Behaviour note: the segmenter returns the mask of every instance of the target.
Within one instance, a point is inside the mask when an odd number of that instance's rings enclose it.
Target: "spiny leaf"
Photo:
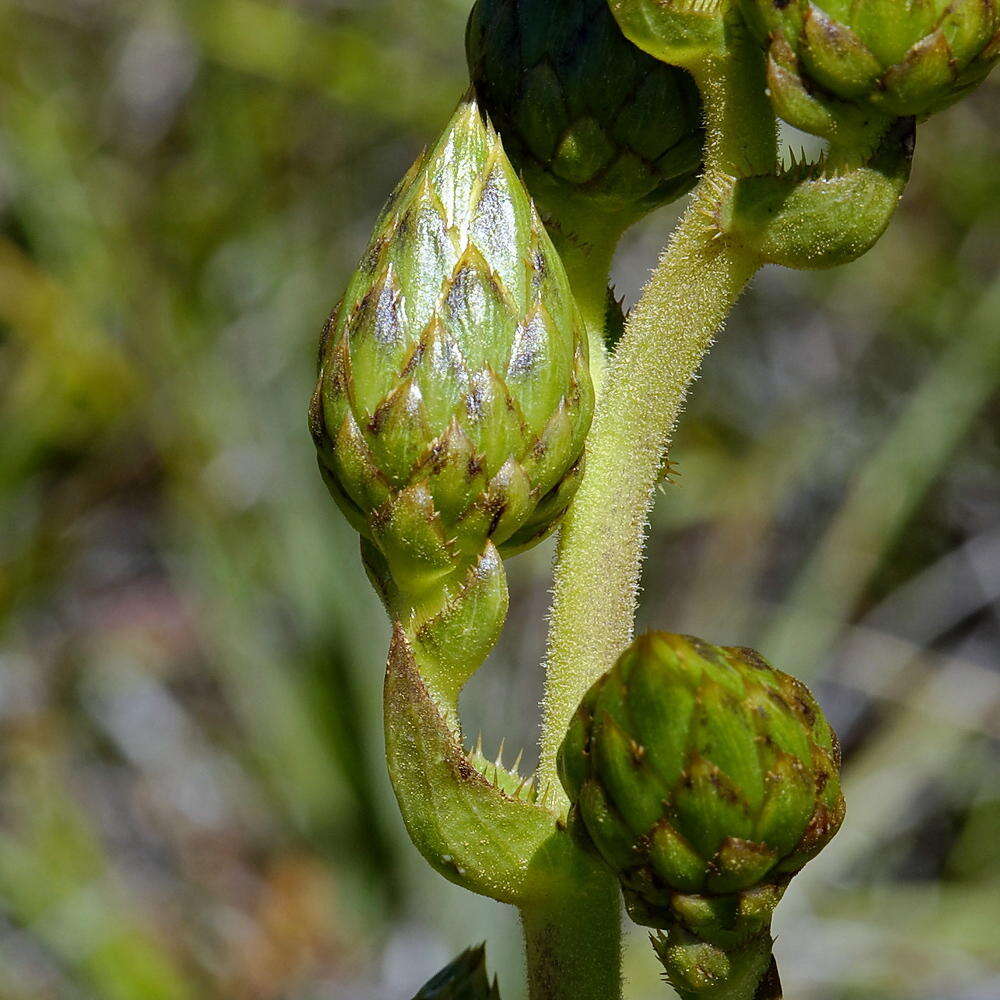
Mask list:
[[[485,955],[485,944],[480,944],[463,952],[422,987],[412,1000],[501,1000],[496,978],[490,983],[487,973]]]

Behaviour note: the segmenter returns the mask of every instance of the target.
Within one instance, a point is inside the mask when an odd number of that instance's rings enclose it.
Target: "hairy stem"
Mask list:
[[[590,684],[608,668],[630,640],[637,599],[640,563],[647,517],[669,436],[703,357],[730,308],[755,269],[755,263],[730,247],[713,242],[713,230],[695,203],[684,218],[627,325],[626,332],[610,366],[602,401],[595,417],[584,480],[561,531],[548,654],[540,771],[541,785],[555,778],[555,756],[571,715]]]
[[[629,319],[621,343],[611,360],[588,444],[587,469],[577,497],[562,530],[555,576],[540,749],[540,781],[558,788],[555,759],[569,720],[590,684],[608,669],[632,637],[646,524],[668,442],[687,392],[716,333],[759,263],[752,255],[721,238],[712,220],[718,190],[731,184],[736,176],[773,170],[776,158],[776,125],[765,92],[762,55],[737,39],[729,58],[701,66],[694,72],[705,102],[708,132],[705,173],[687,210]]]
[[[777,123],[768,97],[764,54],[756,43],[745,36],[745,27],[736,21],[731,27],[727,55],[718,59],[710,59],[690,69],[702,95],[706,119],[706,138],[705,157],[706,175],[716,170],[733,177],[773,172],[777,162]]]

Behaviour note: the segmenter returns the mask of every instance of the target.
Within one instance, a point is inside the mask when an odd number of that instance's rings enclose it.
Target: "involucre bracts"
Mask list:
[[[605,861],[619,874],[633,919],[659,927],[680,896],[722,897],[771,885],[779,890],[838,830],[844,814],[837,739],[810,693],[801,682],[772,668],[752,650],[713,646],[691,637],[653,632],[638,639],[586,696],[571,724],[559,756],[560,776],[580,821]]]
[[[416,162],[388,202],[344,297],[327,324],[321,345],[319,376],[309,415],[324,479],[343,513],[384,559],[395,585],[414,598],[461,564],[468,564],[491,542],[505,555],[534,543],[552,529],[576,490],[593,403],[585,337],[563,267],[495,131],[486,123],[475,100],[464,99],[439,141]]]
[[[501,134],[513,160],[546,219],[568,230],[588,215],[606,218],[621,229],[656,207],[676,199],[692,187],[700,168],[703,137],[701,103],[697,89],[688,72],[661,63],[626,40],[604,0],[478,0],[470,16],[466,43],[470,74],[484,108]]]
[[[821,135],[832,132],[835,120],[875,114],[890,117],[923,117],[949,106],[980,83],[1000,55],[1000,5],[994,0],[751,0],[741,0],[749,23],[769,46],[768,86],[777,112],[792,125]]]

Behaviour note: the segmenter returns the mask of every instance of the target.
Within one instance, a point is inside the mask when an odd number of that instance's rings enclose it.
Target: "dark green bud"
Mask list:
[[[749,975],[747,961],[762,976],[769,962],[771,916],[790,878],[824,847],[840,827],[844,814],[838,741],[808,689],[800,682],[770,666],[752,650],[713,646],[694,638],[653,632],[637,640],[589,691],[572,721],[559,755],[559,775],[573,805],[571,821],[582,837],[583,831],[620,879],[630,915],[639,923],[669,930],[662,951],[677,960],[667,973],[688,983],[682,989],[696,994],[708,988],[689,979],[704,963],[691,955],[712,948],[720,975]]]
[[[994,0],[805,0],[741,0],[747,19],[769,46],[769,89],[777,113],[792,125],[831,138],[846,128],[862,132],[872,115],[886,117],[927,116],[959,100],[983,80],[1000,55],[1000,5]]]
[[[479,555],[490,542],[505,555],[535,542],[553,528],[576,490],[593,403],[585,335],[563,266],[495,131],[483,120],[475,100],[463,100],[441,138],[410,170],[382,212],[367,250],[322,338],[319,378],[309,417],[327,486],[349,520],[380,553],[395,585],[412,597]]]
[[[703,137],[699,94],[687,72],[667,66],[633,46],[620,31],[605,0],[478,0],[468,22],[467,49],[470,73],[480,99],[546,220],[571,233],[597,213],[620,231],[651,210],[680,196],[692,187],[700,166]]]

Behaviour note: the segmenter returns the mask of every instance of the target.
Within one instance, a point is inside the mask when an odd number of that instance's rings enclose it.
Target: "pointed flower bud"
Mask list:
[[[562,264],[495,131],[485,122],[474,99],[463,100],[439,141],[411,169],[386,206],[344,298],[326,326],[321,347],[319,379],[311,406],[310,421],[324,478],[344,514],[381,555],[396,587],[412,595],[442,579],[457,565],[471,562],[490,541],[505,554],[534,543],[551,529],[565,509],[577,485],[593,401],[584,334]]]
[[[690,76],[683,70],[667,66],[635,47],[620,31],[605,0],[478,0],[468,23],[467,52],[471,76],[479,97],[544,216],[572,233],[590,212],[617,221],[620,230],[658,206],[672,201],[692,187],[701,162],[702,132],[699,94]]]
[[[887,116],[928,116],[961,98],[982,81],[1000,55],[1000,4],[995,0],[867,0],[741,0],[748,21],[769,44],[769,88],[777,113],[791,124],[819,135],[833,135],[840,121],[875,112]]]
[[[836,833],[844,816],[837,739],[805,685],[771,667],[752,650],[717,647],[689,637],[654,632],[637,640],[589,691],[573,719],[559,755],[560,777],[573,805],[573,825],[587,836],[621,880],[629,913],[639,923],[670,930],[659,950],[674,957],[667,972],[696,994],[700,989],[690,978],[703,964],[705,946],[719,951],[714,960],[731,976],[755,955],[753,965],[762,976],[770,958],[769,921],[787,883]]]

